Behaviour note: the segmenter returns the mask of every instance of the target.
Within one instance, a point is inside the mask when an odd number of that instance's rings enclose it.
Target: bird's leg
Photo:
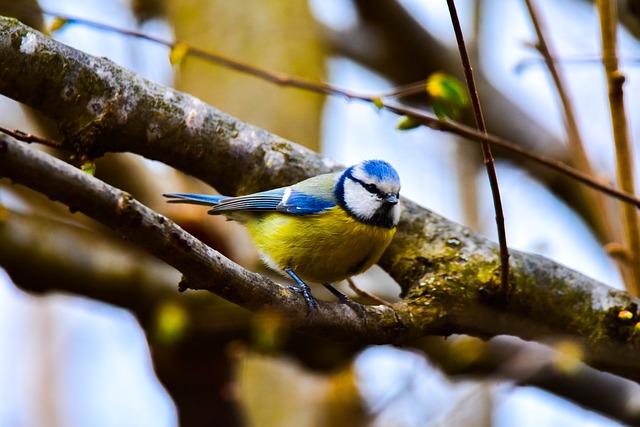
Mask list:
[[[325,288],[326,288],[339,299],[339,303],[346,304],[366,321],[366,312],[362,305],[358,303],[350,298],[345,294],[336,288],[331,284],[324,284]]]
[[[286,268],[284,271],[296,282],[298,286],[291,286],[288,288],[301,294],[305,300],[307,304],[308,308],[308,312],[307,317],[309,318],[313,317],[318,309],[318,303],[315,297],[313,296],[309,287],[303,280],[298,277],[292,269]]]

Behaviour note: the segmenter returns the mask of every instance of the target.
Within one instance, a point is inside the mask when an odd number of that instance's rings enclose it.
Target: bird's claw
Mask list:
[[[346,304],[347,305],[366,322],[367,318],[366,311],[364,307],[360,304],[350,298],[345,294],[333,286],[333,285],[327,284],[323,285],[333,294],[338,298],[338,302],[342,304]]]
[[[308,308],[307,318],[308,320],[313,318],[318,310],[319,306],[316,298],[312,295],[311,290],[307,284],[301,279],[289,268],[284,271],[291,276],[298,286],[289,286],[288,288],[291,290],[301,294],[305,300]]]
[[[306,283],[304,287],[300,286],[288,286],[288,290],[289,289],[302,295],[307,305],[308,309],[307,318],[309,319],[313,318],[319,307],[317,300],[312,294],[310,289]]]

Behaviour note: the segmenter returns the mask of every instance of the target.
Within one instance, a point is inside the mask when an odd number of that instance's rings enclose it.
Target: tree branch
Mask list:
[[[637,300],[539,256],[513,251],[511,265],[513,295],[503,304],[495,304],[500,290],[500,262],[497,244],[405,200],[400,227],[381,264],[401,286],[404,299],[390,307],[368,306],[366,323],[346,306],[335,303],[321,303],[317,316],[303,330],[333,339],[373,343],[401,343],[426,334],[464,333],[483,337],[507,334],[544,342],[550,337],[561,336],[582,344],[587,364],[640,381],[640,347],[634,327],[639,319]],[[244,193],[294,182],[307,176],[337,168],[337,164],[295,144],[226,115],[188,95],[146,81],[104,59],[95,58],[55,42],[11,20],[0,20],[0,52],[14,52],[4,56],[13,67],[0,67],[0,92],[33,106],[57,121],[65,138],[63,146],[94,157],[108,151],[130,151],[166,163],[191,174],[229,194]],[[166,219],[124,193],[48,155],[4,137],[0,143],[0,174],[87,214],[181,271],[190,289],[206,289],[253,311],[272,307],[300,324],[306,315],[306,305],[300,296],[265,278],[237,266]],[[631,319],[617,316],[624,309],[629,310]]]
[[[193,237],[167,218],[154,212],[127,194],[45,153],[4,137],[0,140],[0,176],[9,177],[13,182],[29,187],[69,206],[72,211],[80,211],[102,223],[183,273],[182,286],[186,288],[209,290],[232,302],[254,311],[271,308],[285,312],[292,321],[304,322],[308,308],[300,295],[258,274],[247,271]],[[365,325],[348,307],[324,303],[316,325],[326,323],[337,328],[342,322],[352,326],[341,325],[354,332]],[[369,320],[375,319],[376,313],[381,317],[387,312],[387,316],[394,317],[390,309],[382,307],[371,311]]]
[[[286,86],[368,102],[378,106],[382,103],[382,108],[397,114],[411,116],[417,123],[435,130],[445,131],[464,137],[468,141],[472,141],[480,144],[487,143],[494,146],[503,148],[524,158],[529,159],[572,178],[588,186],[599,190],[611,196],[640,207],[640,199],[634,195],[602,183],[588,175],[552,158],[536,153],[502,138],[480,132],[470,127],[451,121],[443,121],[429,113],[387,100],[381,101],[381,97],[391,96],[395,91],[373,95],[364,95],[341,89],[325,83],[320,83],[272,72],[198,49],[189,47],[191,54],[241,72],[245,72],[278,85]],[[74,18],[74,22],[83,22],[87,25],[141,38],[168,46],[175,46],[175,43],[164,41],[138,32],[120,29]],[[39,56],[14,55],[16,48],[8,44],[3,54],[18,62],[25,60],[29,61],[33,60],[46,61],[47,57]],[[8,84],[3,89],[17,99],[21,99],[22,85],[19,89]],[[59,45],[54,42],[49,44],[46,39],[37,42],[60,55],[58,49]],[[58,101],[54,100],[53,104],[47,104],[52,100],[46,97],[39,102],[40,108],[55,107]],[[29,62],[26,71],[36,72],[45,64],[33,64]],[[6,29],[12,31],[10,20],[6,21],[0,17],[2,24],[8,24]],[[88,65],[86,56],[84,61],[75,62],[76,66]],[[23,76],[21,82],[28,87],[29,79]],[[96,114],[102,111],[100,105],[92,105],[91,108],[97,108]],[[72,147],[68,149],[83,150],[82,146]],[[111,82],[115,84],[112,90],[117,90],[119,82]],[[95,151],[94,156],[99,155],[100,151]],[[39,33],[33,33],[37,40]],[[87,156],[91,157],[91,153],[87,152]],[[4,80],[1,84],[10,81]],[[144,80],[138,83],[144,84]]]

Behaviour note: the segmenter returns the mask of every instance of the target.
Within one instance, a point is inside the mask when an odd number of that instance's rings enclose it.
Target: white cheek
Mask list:
[[[367,219],[373,217],[377,210],[381,205],[382,201],[375,195],[366,190],[359,184],[347,179],[344,184],[345,186],[344,199],[345,197],[345,203],[348,208],[355,216]]]

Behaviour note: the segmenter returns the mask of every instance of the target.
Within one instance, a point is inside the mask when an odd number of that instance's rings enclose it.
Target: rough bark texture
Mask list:
[[[640,381],[637,299],[608,287],[542,257],[513,251],[511,265],[513,291],[506,300],[499,298],[499,258],[496,244],[406,200],[398,233],[380,263],[401,286],[404,299],[391,307],[368,307],[366,322],[346,306],[322,302],[318,315],[301,329],[333,339],[378,343],[400,343],[428,334],[463,333],[485,337],[507,334],[544,342],[555,337],[572,339],[583,346],[586,362],[597,368]],[[245,193],[282,185],[339,167],[336,163],[281,138],[229,116],[186,94],[149,82],[109,61],[82,53],[54,41],[12,19],[0,18],[0,93],[37,109],[57,122],[64,137],[64,148],[92,158],[107,152],[128,151],[163,162],[199,178],[226,194]],[[0,143],[0,175],[43,193],[102,222],[182,272],[190,289],[207,289],[253,311],[269,306],[279,309],[300,323],[304,323],[305,302],[297,295],[263,277],[240,268],[172,223],[122,192],[43,153],[4,137]],[[619,319],[619,312],[626,309],[633,315],[629,320]]]

